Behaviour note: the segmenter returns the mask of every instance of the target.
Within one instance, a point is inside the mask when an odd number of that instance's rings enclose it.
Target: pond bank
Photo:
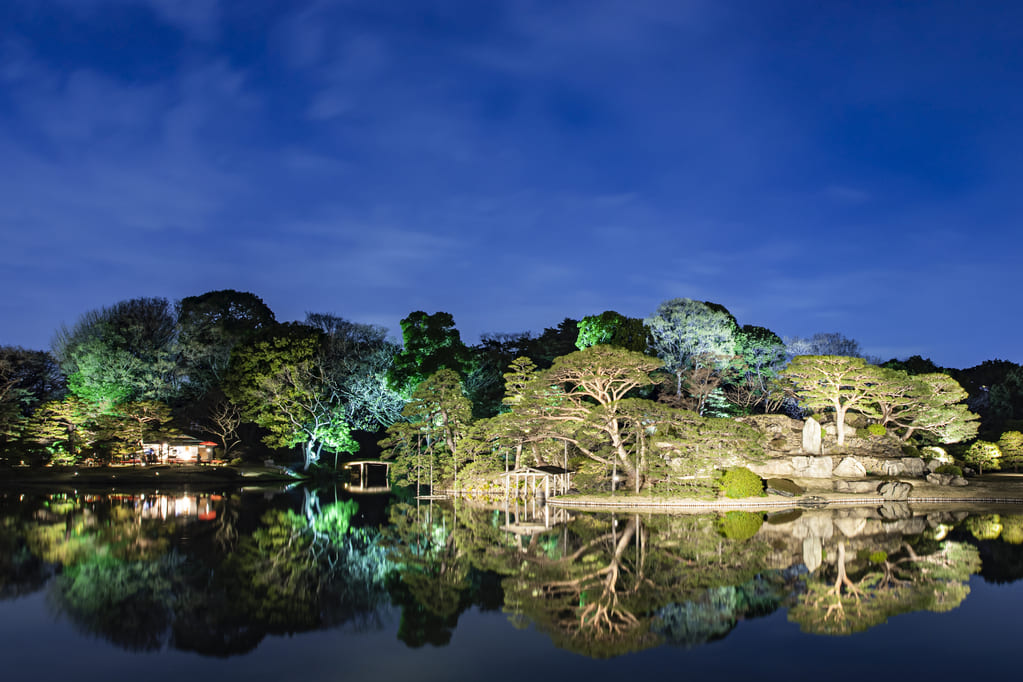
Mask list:
[[[267,483],[296,482],[305,479],[291,475],[279,468],[263,466],[237,466],[151,465],[147,466],[127,466],[27,469],[11,469],[0,471],[0,487],[29,486],[88,487],[186,485],[204,486],[233,485],[250,485]]]
[[[551,498],[546,502],[550,507],[584,510],[589,509],[643,511],[694,511],[765,510],[798,507],[857,506],[874,506],[895,502],[915,505],[1023,505],[1023,474],[999,473],[970,478],[967,487],[938,486],[919,480],[908,481],[914,487],[907,498],[899,500],[887,499],[875,494],[835,493],[830,488],[831,482],[817,479],[799,479],[795,480],[807,490],[802,496],[789,497],[773,494],[760,498],[731,499],[723,498],[710,499],[666,498],[622,494],[614,496],[573,494]]]

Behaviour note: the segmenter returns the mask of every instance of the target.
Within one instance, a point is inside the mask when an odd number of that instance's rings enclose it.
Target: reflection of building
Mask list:
[[[390,493],[389,476],[390,463],[377,460],[361,460],[345,463],[343,468],[347,473],[347,479],[344,485],[345,490],[352,493],[375,494]]]
[[[124,502],[133,506],[143,519],[154,519],[165,520],[169,518],[184,520],[213,521],[217,516],[216,505],[222,501],[222,496],[215,494],[191,495],[186,494],[176,497],[161,494],[149,495],[144,494],[135,496],[123,496]]]
[[[208,463],[212,461],[216,443],[209,441],[203,441],[190,435],[180,435],[176,436],[153,437],[152,442],[143,443],[143,453],[145,461],[167,463]]]

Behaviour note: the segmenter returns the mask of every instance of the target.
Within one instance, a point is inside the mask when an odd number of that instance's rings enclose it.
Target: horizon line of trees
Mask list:
[[[966,406],[982,415],[984,434],[993,439],[1023,418],[1023,366],[992,360],[969,370],[950,370],[919,357],[883,362],[863,357],[858,343],[837,333],[783,339],[767,328],[740,324],[723,305],[684,298],[667,300],[642,321],[609,311],[575,320],[568,318],[541,333],[489,334],[473,347],[463,343],[450,313],[415,311],[401,321],[402,343],[389,338],[386,329],[325,313],[308,313],[304,322],[279,322],[261,299],[248,292],[220,289],[172,303],[163,298],[133,298],[83,314],[74,325],[57,330],[50,352],[0,346],[0,451],[35,461],[73,463],[88,455],[107,461],[134,453],[155,433],[200,432],[216,440],[225,459],[260,443],[274,450],[295,449],[306,469],[354,451],[388,429],[387,442],[412,451],[446,452],[445,477],[479,458],[464,448],[490,449],[489,466],[515,429],[533,434],[513,447],[520,462],[522,450],[542,462],[542,447],[558,445],[573,456],[619,469],[634,483],[659,476],[636,464],[652,452],[644,435],[661,429],[680,444],[717,419],[755,413],[833,410],[840,425],[847,409],[859,410],[907,440],[964,441],[976,435],[976,422],[967,416]],[[623,373],[631,378],[621,385],[608,378]],[[534,417],[547,425],[538,431]]]

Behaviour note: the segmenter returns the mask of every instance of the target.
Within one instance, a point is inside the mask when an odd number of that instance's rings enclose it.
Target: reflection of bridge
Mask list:
[[[362,460],[345,463],[343,467],[348,473],[348,477],[343,486],[347,492],[358,494],[382,494],[390,492],[389,477],[390,462],[377,460]]]
[[[520,505],[518,498],[514,498],[514,502],[506,501],[504,505],[505,523],[500,529],[518,536],[535,535],[547,532],[554,526],[567,523],[572,519],[567,508],[552,508],[543,503],[538,503],[535,497],[530,501],[525,501]]]

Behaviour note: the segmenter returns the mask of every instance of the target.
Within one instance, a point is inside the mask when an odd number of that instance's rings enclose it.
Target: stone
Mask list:
[[[881,461],[881,471],[883,475],[890,476],[901,476],[904,470],[902,460],[897,460],[889,459]]]
[[[882,505],[878,508],[878,512],[883,519],[888,521],[906,519],[912,518],[913,515],[908,503],[902,502],[889,502]]]
[[[853,538],[863,533],[867,524],[866,519],[861,517],[857,518],[846,517],[848,518],[838,518],[834,520],[834,525],[842,534],[848,538]]]
[[[789,477],[794,475],[794,470],[791,458],[776,458],[760,463],[750,463],[746,466],[759,476],[763,478],[780,477]]]
[[[907,500],[913,487],[911,484],[901,481],[887,481],[880,484],[877,489],[877,493],[885,500]]]
[[[835,480],[833,483],[833,490],[837,492],[861,494],[867,494],[876,492],[877,482],[872,480]]]
[[[926,476],[925,480],[933,485],[946,486],[950,485],[954,477],[952,475],[946,474],[931,473]]]
[[[792,458],[793,474],[796,477],[809,478],[831,478],[833,473],[833,462],[831,457],[817,457],[797,456]]]
[[[919,477],[923,477],[925,473],[925,465],[922,459],[915,457],[906,457],[901,459],[904,475]]]
[[[799,496],[805,492],[805,488],[788,479],[782,478],[770,478],[766,480],[766,489],[768,493],[775,493],[787,497]]]
[[[808,571],[812,573],[818,569],[822,563],[823,553],[823,544],[821,538],[817,537],[808,537],[803,540],[802,546],[803,552],[803,561]]]
[[[952,478],[951,485],[953,486],[960,487],[967,486],[968,484],[967,480],[961,476],[957,476]]]
[[[802,432],[802,452],[813,455],[819,455],[823,452],[822,448],[821,425],[812,417],[808,417],[805,423]]]
[[[833,475],[842,477],[859,478],[866,475],[866,468],[854,457],[846,457],[841,460],[838,466],[834,468]]]
[[[943,465],[941,461],[937,459],[931,459],[926,462],[926,468],[929,472],[933,473],[937,468]]]

